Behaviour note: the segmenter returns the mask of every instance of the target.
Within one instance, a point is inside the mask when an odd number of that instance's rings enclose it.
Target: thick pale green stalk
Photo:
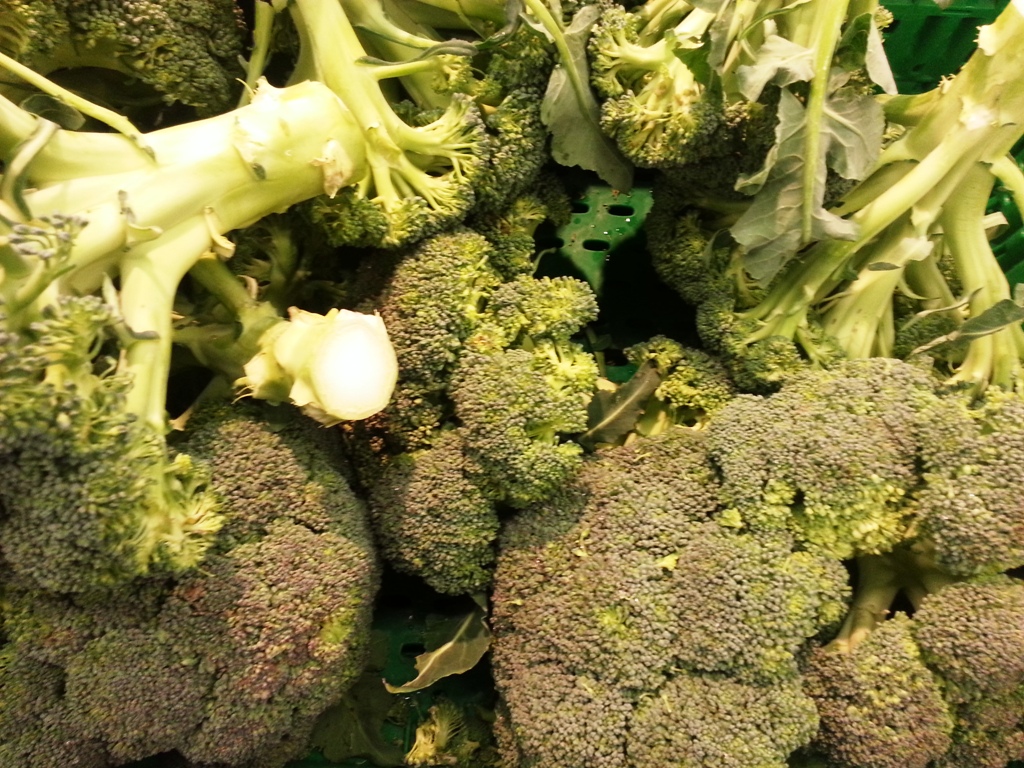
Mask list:
[[[840,632],[828,647],[840,652],[849,652],[866,639],[879,623],[885,619],[895,598],[902,586],[900,574],[892,555],[871,555],[857,558],[857,580],[854,593],[854,599]]]
[[[115,265],[121,253],[171,230],[189,219],[202,218],[213,234],[223,234],[328,191],[334,191],[365,173],[365,147],[350,112],[326,86],[312,81],[281,89],[264,86],[250,105],[226,114],[147,134],[147,141],[155,151],[156,163],[122,173],[88,176],[52,182],[24,196],[34,216],[55,212],[83,215],[89,222],[77,240],[70,262],[73,269],[65,281],[79,291],[94,291],[106,270]]]
[[[135,338],[126,347],[125,368],[132,376],[132,386],[127,396],[126,410],[139,416],[150,427],[162,435],[167,425],[165,407],[171,355],[173,307],[178,285],[188,271],[212,244],[211,234],[202,218],[196,217],[165,233],[163,237],[135,249],[121,260],[120,311],[127,329]]]
[[[983,219],[994,179],[984,166],[977,166],[957,192],[956,204],[947,206],[941,219],[945,243],[952,255],[964,294],[968,297],[971,316],[977,316],[999,302],[1011,298],[1009,285],[992,252],[985,229]],[[955,383],[964,383],[979,391],[990,385],[1009,389],[1022,387],[1022,356],[1024,352],[1024,333],[1019,326],[1013,325],[973,340],[963,362],[951,380]]]

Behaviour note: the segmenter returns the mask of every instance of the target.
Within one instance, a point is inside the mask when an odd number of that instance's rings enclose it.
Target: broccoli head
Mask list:
[[[754,532],[787,531],[808,548],[843,560],[857,554],[886,552],[909,536],[915,506],[908,501],[918,485],[919,414],[938,399],[936,384],[929,371],[901,361],[877,358],[847,362],[828,370],[810,370],[790,380],[776,393],[769,396],[743,395],[733,399],[708,426],[709,450],[723,477],[723,523]]]
[[[305,740],[320,712],[335,702],[360,673],[369,641],[371,615],[379,574],[364,505],[351,491],[331,432],[321,429],[290,406],[279,409],[210,400],[193,413],[181,444],[214,466],[211,487],[228,521],[200,567],[185,573],[63,595],[39,589],[28,580],[4,574],[4,651],[57,670],[60,685],[41,718],[66,735],[58,745],[43,727],[18,735],[18,754],[62,756],[64,765],[73,765],[82,742],[97,746],[101,767],[175,750],[199,763],[280,766],[305,752]]]
[[[784,765],[786,754],[809,741],[818,724],[813,702],[801,693],[796,661],[811,638],[836,626],[846,609],[847,574],[838,562],[795,551],[784,537],[758,539],[723,528],[715,522],[718,487],[700,431],[677,427],[588,455],[578,476],[546,500],[519,511],[502,532],[493,594],[494,670],[511,733],[506,751],[519,754],[521,765],[567,768],[601,765],[653,768],[667,764]],[[576,703],[572,708],[553,704],[556,699]]]
[[[237,98],[238,80],[245,74],[239,63],[246,35],[240,6],[231,0],[130,0],[116,3],[37,0],[5,0],[0,6],[0,50],[42,74],[50,74],[72,90],[84,91],[97,101],[131,111],[147,101],[184,104],[203,116],[223,111]],[[22,84],[3,82],[0,91],[20,102],[27,92]],[[101,74],[116,74],[116,80]]]

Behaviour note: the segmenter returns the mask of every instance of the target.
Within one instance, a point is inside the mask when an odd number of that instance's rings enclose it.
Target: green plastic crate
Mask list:
[[[894,14],[894,21],[884,35],[884,44],[897,85],[901,93],[918,93],[931,89],[944,77],[955,73],[975,48],[978,27],[992,22],[1007,5],[1009,0],[957,0],[944,11],[932,0],[883,0],[883,6]]]

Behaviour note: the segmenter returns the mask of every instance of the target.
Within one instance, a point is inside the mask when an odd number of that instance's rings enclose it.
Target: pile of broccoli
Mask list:
[[[990,242],[1007,224],[987,203],[999,186],[1023,209],[1024,3],[1009,0],[961,69],[924,94],[898,94],[882,42],[893,16],[874,0],[59,0],[0,0],[0,768],[281,768],[314,752],[390,765],[496,768],[1004,768],[1024,758],[1024,304],[1004,276]],[[655,204],[634,241],[584,270],[563,255],[583,191],[596,180],[625,193],[636,183],[651,188]],[[381,629],[420,594],[424,605],[473,606],[445,635],[389,649],[417,663],[414,681],[385,680]],[[636,307],[670,296],[672,328],[638,331],[613,301],[614,268],[636,274]]]

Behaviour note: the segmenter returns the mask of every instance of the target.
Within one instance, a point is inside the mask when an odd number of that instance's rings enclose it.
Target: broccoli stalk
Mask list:
[[[473,201],[471,182],[482,163],[483,125],[477,108],[467,96],[453,94],[441,116],[425,125],[410,125],[398,115],[382,89],[382,81],[435,66],[428,59],[418,63],[377,64],[359,60],[365,49],[339,0],[297,0],[288,6],[300,38],[300,57],[292,77],[293,83],[308,78],[323,82],[336,93],[352,114],[367,148],[365,169],[351,178],[359,197],[373,203],[385,213],[386,222],[380,240],[391,245],[414,239],[457,221],[466,214]]]
[[[804,356],[817,363],[827,358],[817,346],[814,325],[819,316],[824,329],[849,357],[892,354],[894,332],[892,297],[909,272],[929,276],[927,301],[952,294],[931,264],[947,249],[968,301],[962,319],[979,318],[1010,299],[1009,289],[984,235],[984,208],[995,178],[993,166],[1006,176],[1008,164],[1000,162],[1024,133],[1024,89],[1019,87],[1024,55],[1013,42],[1024,30],[1024,18],[1018,5],[1010,5],[993,24],[983,29],[980,48],[957,76],[932,93],[916,97],[898,97],[887,102],[889,120],[907,125],[904,134],[884,151],[874,171],[835,210],[857,228],[854,239],[826,239],[810,247],[774,281],[764,299],[739,317],[755,326],[743,344],[779,337],[795,341]],[[1005,323],[997,331],[971,338],[967,358],[950,380],[979,392],[989,385],[1017,387],[1024,337],[1013,323]]]
[[[101,288],[112,271],[121,274],[116,306],[128,334],[125,369],[134,379],[127,407],[153,428],[162,431],[172,335],[173,304],[179,282],[204,254],[218,246],[224,233],[252,223],[267,214],[344,184],[364,164],[363,145],[351,116],[334,94],[320,83],[310,82],[280,90],[263,83],[250,104],[235,112],[146,134],[144,152],[125,136],[57,131],[52,140],[37,148],[29,139],[47,123],[1,100],[7,132],[0,140],[0,152],[13,159],[4,183],[9,234],[57,211],[87,220],[61,264],[48,270],[57,293],[89,293]],[[17,246],[3,250],[6,278],[0,288],[9,329],[26,328],[46,304],[47,294],[27,304],[16,297],[27,288],[23,278],[47,269],[41,255]],[[96,163],[87,175],[83,158],[112,159],[113,171]],[[32,152],[19,179],[10,175],[24,152]]]

